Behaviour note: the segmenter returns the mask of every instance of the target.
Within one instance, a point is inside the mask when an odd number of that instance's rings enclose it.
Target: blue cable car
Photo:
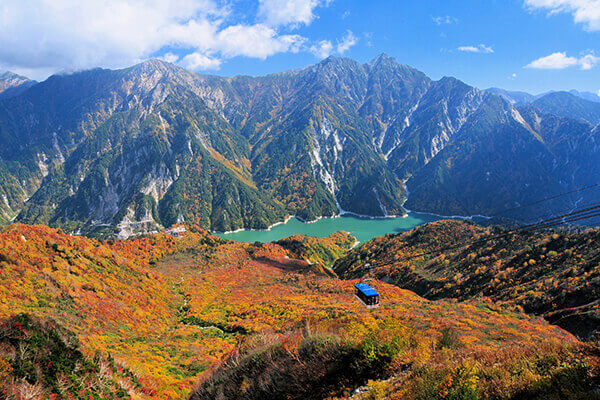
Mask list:
[[[373,308],[379,306],[379,293],[369,285],[365,283],[359,283],[355,285],[355,295],[369,308]]]

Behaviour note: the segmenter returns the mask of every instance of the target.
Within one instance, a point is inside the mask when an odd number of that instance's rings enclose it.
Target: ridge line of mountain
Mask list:
[[[66,75],[56,75],[0,103],[0,222],[44,223],[87,235],[124,237],[158,230],[179,222],[195,223],[212,230],[265,229],[293,214],[305,222],[344,211],[366,216],[406,215],[403,207],[441,215],[487,215],[585,184],[597,167],[600,156],[594,128],[600,120],[600,106],[568,94],[551,94],[527,106],[513,106],[509,101],[448,76],[434,82],[423,73],[384,55],[363,64],[350,59],[331,57],[313,66],[261,77],[238,76],[229,78],[197,74],[160,60],[152,60],[119,70],[98,69]],[[547,210],[535,209],[508,216],[519,220],[531,220]],[[549,211],[567,208],[579,199],[567,198],[550,204]],[[405,186],[412,192],[407,199]]]

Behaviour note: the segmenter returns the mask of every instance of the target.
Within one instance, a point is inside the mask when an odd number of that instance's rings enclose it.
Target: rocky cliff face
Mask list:
[[[0,221],[44,222],[78,233],[124,236],[151,231],[183,221],[222,231],[244,228],[265,228],[291,214],[309,220],[345,212],[374,216],[404,214],[404,179],[411,190],[410,208],[447,214],[484,214],[573,188],[591,180],[588,169],[596,170],[599,158],[591,110],[586,102],[579,117],[572,119],[553,113],[552,98],[545,100],[546,107],[515,107],[510,102],[447,77],[435,82],[420,72],[383,55],[367,64],[331,57],[312,67],[257,78],[245,77],[225,78],[199,75],[154,59],[122,71],[96,70],[52,77],[0,102]],[[565,198],[552,206],[557,210],[571,205],[580,198]]]

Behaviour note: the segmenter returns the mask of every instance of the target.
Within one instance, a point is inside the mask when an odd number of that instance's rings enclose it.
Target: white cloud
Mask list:
[[[271,26],[276,26],[294,24],[302,24],[309,25],[316,17],[313,11],[319,6],[325,6],[329,4],[329,0],[259,0],[259,6],[258,13],[265,23]]]
[[[304,37],[288,32],[294,27],[281,25],[298,23],[309,24],[315,17],[314,8],[330,4],[325,0],[259,0],[259,13],[255,18],[266,18],[270,23],[241,23],[232,21],[236,15],[231,7],[238,3],[221,0],[104,0],[100,1],[62,0],[0,0],[0,68],[29,72],[29,76],[40,79],[55,71],[92,68],[99,66],[111,68],[124,67],[167,51],[161,58],[197,69],[215,69],[227,58],[242,56],[263,59],[277,53],[309,50]]]
[[[177,63],[175,62],[179,61],[179,56],[176,55],[170,52],[166,53],[160,57],[159,58],[167,62],[172,63]]]
[[[587,54],[579,59],[580,68],[583,70],[589,70],[593,68],[596,64],[600,63],[600,57],[598,57],[592,54]]]
[[[222,62],[221,60],[216,58],[212,58],[203,54],[195,52],[187,55],[181,60],[181,64],[186,68],[194,70],[218,69]]]
[[[578,64],[577,58],[573,57],[568,57],[565,52],[557,52],[548,56],[537,59],[530,63],[524,68],[543,69],[563,69],[574,66]]]
[[[346,52],[347,51],[358,42],[358,38],[350,31],[347,31],[347,33],[344,37],[337,45],[337,53],[342,54]]]
[[[477,46],[462,46],[458,47],[458,50],[464,52],[479,53],[483,53],[487,54],[494,53],[494,51],[492,47],[484,45],[485,44],[481,44]]]
[[[108,0],[101,2],[73,0],[40,1],[34,0],[3,0],[0,4],[0,59],[3,63],[32,68],[83,68],[100,65],[107,66],[124,65],[157,51],[165,44],[176,41],[174,34],[181,21],[194,15],[202,15],[203,20],[220,18],[220,12],[211,0],[174,0],[170,1],[152,0]]]
[[[432,19],[437,25],[452,24],[457,22],[459,21],[455,18],[450,16],[435,16],[437,17],[432,17]]]
[[[552,54],[535,60],[524,67],[526,68],[539,69],[558,70],[573,67],[578,67],[583,70],[588,70],[592,68],[597,64],[600,63],[600,57],[597,57],[590,53],[579,58],[575,57],[567,56],[566,52],[556,52]]]
[[[336,54],[342,55],[358,42],[359,39],[352,32],[348,30],[345,36],[339,40],[335,46],[331,41],[327,40],[322,40],[310,46],[309,50],[318,58],[321,59],[325,58],[335,53]]]
[[[600,30],[600,1],[596,0],[525,0],[525,5],[531,9],[543,9],[548,11],[552,14],[563,13],[568,13],[572,14],[575,22],[583,24],[585,29],[589,31],[596,31]]]
[[[262,25],[245,26],[243,25],[237,25],[226,28],[217,35],[220,49],[224,55],[232,57],[240,55],[259,58],[263,59],[276,53],[289,51],[293,52],[297,52],[305,41],[304,38],[298,35],[278,35],[276,31],[269,27]]]
[[[330,40],[322,40],[315,44],[310,47],[310,51],[317,57],[321,59],[325,58],[332,54],[334,47]]]

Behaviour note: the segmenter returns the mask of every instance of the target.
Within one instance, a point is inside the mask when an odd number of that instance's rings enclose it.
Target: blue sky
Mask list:
[[[462,0],[458,1],[344,0],[89,0],[3,0],[0,4],[0,69],[10,69],[41,80],[53,72],[99,67],[120,68],[151,57],[163,58],[199,72],[231,76],[239,74],[260,75],[314,64],[327,55],[345,56],[365,62],[384,52],[436,79],[451,75],[482,89],[493,86],[538,93],[550,90],[578,89],[597,93],[600,89],[600,0]]]

